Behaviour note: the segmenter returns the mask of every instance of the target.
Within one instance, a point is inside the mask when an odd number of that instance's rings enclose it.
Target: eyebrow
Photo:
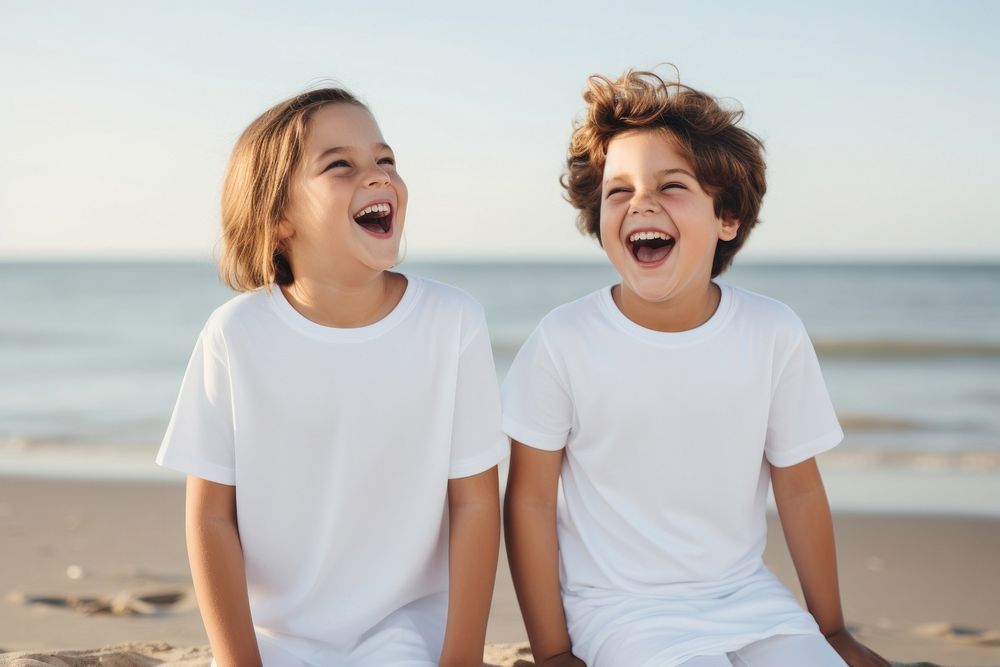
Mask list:
[[[354,151],[354,148],[349,146],[335,146],[326,149],[315,158],[315,162],[321,162],[329,155],[337,153],[350,153]],[[391,148],[388,144],[382,143],[377,143],[372,147],[376,150],[388,150],[392,152]]]
[[[694,174],[685,169],[679,168],[674,168],[670,169],[665,169],[657,174],[661,176],[676,173],[681,173],[686,175],[696,180],[697,180]]]
[[[697,181],[697,179],[694,174],[683,168],[668,168],[660,171],[656,173],[656,177],[660,177],[676,173],[681,173],[686,175]],[[604,181],[604,185],[616,180],[620,180],[623,178],[619,176],[615,176]]]

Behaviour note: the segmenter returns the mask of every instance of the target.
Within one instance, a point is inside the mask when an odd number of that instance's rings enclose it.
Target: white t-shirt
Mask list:
[[[777,466],[792,466],[836,445],[843,438],[810,341],[796,314],[777,301],[723,284],[717,312],[705,324],[686,332],[666,333],[645,329],[623,316],[606,288],[558,308],[545,317],[519,352],[503,385],[504,430],[514,439],[535,448],[554,451],[565,447],[558,518],[562,591],[574,653],[592,667],[672,665],[696,655],[722,653],[772,635],[819,632],[814,621],[763,564],[770,462]]]
[[[343,330],[318,325],[296,312],[277,287],[239,295],[212,314],[195,347],[157,462],[203,479],[234,486],[251,612],[265,666],[332,665],[345,666],[436,665],[442,645],[447,611],[448,569],[447,480],[485,472],[508,455],[509,443],[500,426],[499,394],[483,308],[457,288],[409,275],[405,293],[390,315],[369,326]]]

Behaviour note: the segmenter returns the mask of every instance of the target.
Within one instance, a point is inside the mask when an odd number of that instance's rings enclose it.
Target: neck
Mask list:
[[[721,290],[715,283],[709,282],[704,288],[659,302],[646,301],[622,284],[612,287],[612,296],[617,306],[628,319],[645,328],[663,332],[680,332],[694,329],[708,321],[717,310],[721,297]]]
[[[399,274],[381,271],[364,280],[345,281],[327,277],[297,276],[292,284],[281,287],[283,293],[293,308],[308,319],[320,325],[338,328],[355,328],[370,325],[384,318],[398,303],[406,289],[406,279]]]

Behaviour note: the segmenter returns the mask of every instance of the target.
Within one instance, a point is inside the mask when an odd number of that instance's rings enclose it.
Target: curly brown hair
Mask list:
[[[766,188],[763,141],[737,124],[743,117],[743,110],[725,108],[712,96],[675,81],[668,81],[653,72],[628,70],[615,81],[603,76],[592,75],[583,94],[587,107],[586,118],[575,123],[568,156],[566,173],[560,179],[568,200],[579,211],[577,224],[581,232],[600,241],[600,218],[602,183],[607,147],[616,134],[637,130],[659,130],[667,133],[690,164],[702,188],[713,197],[715,216],[734,216],[740,223],[735,239],[717,242],[711,277],[717,276],[729,266],[754,226],[759,222],[759,211]]]

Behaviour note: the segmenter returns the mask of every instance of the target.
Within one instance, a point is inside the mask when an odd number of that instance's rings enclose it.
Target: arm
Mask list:
[[[211,482],[192,476],[187,476],[186,531],[188,554],[198,602],[214,656],[220,667],[262,665],[251,618],[244,566],[244,560],[236,519],[235,487]]]
[[[442,667],[478,666],[482,664],[486,631],[496,574],[500,535],[500,514],[497,466],[473,476],[448,480],[448,498],[450,530],[449,545],[449,594],[447,624],[440,663]]]
[[[573,656],[560,592],[556,516],[557,494],[563,451],[541,451],[513,441],[504,513],[506,547],[514,584],[533,654],[539,666],[583,666],[583,662]]]
[[[845,628],[839,591],[834,534],[831,515],[824,487],[814,457],[803,462],[784,468],[771,465],[771,478],[775,500],[788,548],[800,582],[809,612],[814,616],[821,631],[833,647],[851,667],[890,667],[888,662],[855,640]]]

